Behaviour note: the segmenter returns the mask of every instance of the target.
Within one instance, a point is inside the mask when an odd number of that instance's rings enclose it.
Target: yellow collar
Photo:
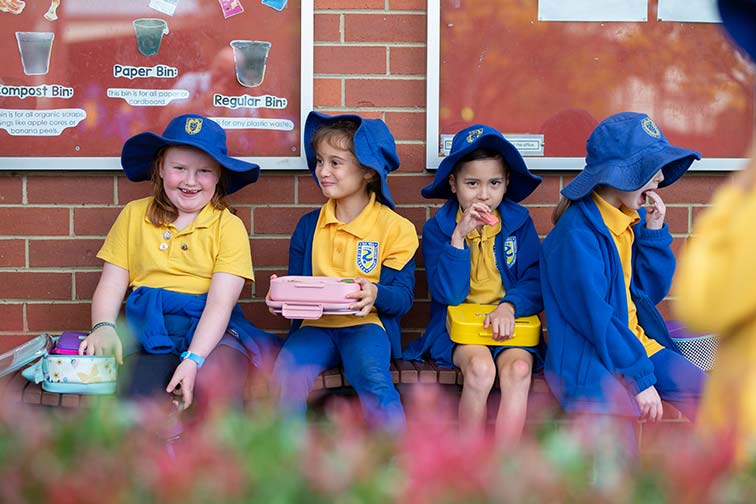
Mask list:
[[[208,203],[188,226],[179,233],[186,233],[195,229],[211,227],[220,217],[223,211],[217,209],[210,203]],[[150,223],[147,212],[145,212],[144,221]],[[168,227],[176,227],[171,224],[168,224]]]
[[[364,238],[372,227],[377,218],[377,210],[382,204],[376,201],[376,193],[371,193],[369,202],[356,218],[349,223],[345,224],[338,220],[335,214],[335,209],[336,205],[334,200],[329,199],[324,206],[322,212],[321,227],[324,228],[330,225],[340,225],[342,230],[351,234],[359,238]]]
[[[635,224],[640,220],[638,212],[634,210],[624,207],[618,208],[610,204],[597,193],[593,192],[591,195],[594,202],[598,208],[605,224],[614,235],[618,236]]]

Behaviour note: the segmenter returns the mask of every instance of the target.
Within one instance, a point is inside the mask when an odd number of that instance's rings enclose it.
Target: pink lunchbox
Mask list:
[[[53,354],[78,355],[79,347],[81,343],[89,334],[85,332],[66,331],[61,334],[50,353]]]
[[[288,319],[317,319],[326,314],[353,314],[357,312],[348,308],[356,300],[344,297],[350,293],[360,291],[359,284],[355,283],[353,279],[321,276],[284,276],[272,280],[267,303],[275,312],[281,314]]]

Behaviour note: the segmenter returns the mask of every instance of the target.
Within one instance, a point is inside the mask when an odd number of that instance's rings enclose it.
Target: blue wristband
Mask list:
[[[202,367],[205,361],[205,357],[203,357],[195,353],[188,351],[184,351],[180,357],[182,361],[188,359],[194,361],[197,365],[198,369]]]

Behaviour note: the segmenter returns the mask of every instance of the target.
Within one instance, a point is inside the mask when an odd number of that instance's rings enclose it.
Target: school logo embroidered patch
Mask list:
[[[198,118],[187,118],[185,125],[185,130],[188,134],[193,135],[197,134],[201,131],[202,127],[202,119]]]
[[[515,236],[510,236],[505,239],[504,246],[504,250],[507,268],[511,268],[516,262],[517,250],[517,241]]]
[[[467,143],[472,143],[479,137],[483,134],[483,128],[478,128],[480,129],[476,129],[469,132],[466,138]]]
[[[642,127],[646,133],[655,138],[660,138],[661,133],[657,126],[651,118],[645,117],[641,123]]]
[[[378,242],[360,241],[357,245],[357,256],[356,260],[358,268],[365,273],[370,273],[375,269],[378,263]]]

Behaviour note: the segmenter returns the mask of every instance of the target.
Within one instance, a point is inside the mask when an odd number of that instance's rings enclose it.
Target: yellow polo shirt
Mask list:
[[[208,292],[212,275],[217,272],[229,273],[254,281],[253,269],[248,234],[243,222],[227,209],[220,211],[208,204],[202,209],[193,222],[181,231],[171,224],[164,226],[155,226],[148,220],[147,213],[152,196],[127,203],[110,230],[97,257],[129,271],[131,289],[145,286],[192,294],[202,294]]]
[[[356,277],[363,277],[374,283],[379,283],[382,267],[388,267],[400,271],[413,257],[418,247],[418,237],[414,226],[411,222],[376,200],[372,193],[369,203],[354,220],[346,224],[339,221],[335,214],[335,201],[329,200],[321,209],[313,238],[312,255],[313,275],[351,278]],[[365,318],[339,315],[324,316],[316,320],[305,320],[302,326],[332,327],[346,327],[368,323],[373,323],[383,327],[374,308]]]
[[[636,335],[643,345],[649,357],[664,348],[661,344],[646,335],[643,328],[639,324],[637,316],[637,309],[630,295],[630,286],[632,271],[632,246],[634,239],[634,234],[632,228],[640,219],[637,211],[625,208],[619,209],[610,204],[594,192],[591,197],[599,210],[603,220],[610,232],[617,248],[622,265],[628,308],[628,327]]]
[[[497,267],[494,252],[495,236],[501,232],[501,218],[498,210],[494,210],[493,215],[499,220],[494,226],[486,225],[482,226],[480,233],[476,228],[467,234],[465,241],[470,249],[471,267],[470,288],[464,303],[491,304],[498,304],[505,295],[505,291],[500,273]],[[464,214],[461,207],[457,211],[456,221],[458,224]]]

